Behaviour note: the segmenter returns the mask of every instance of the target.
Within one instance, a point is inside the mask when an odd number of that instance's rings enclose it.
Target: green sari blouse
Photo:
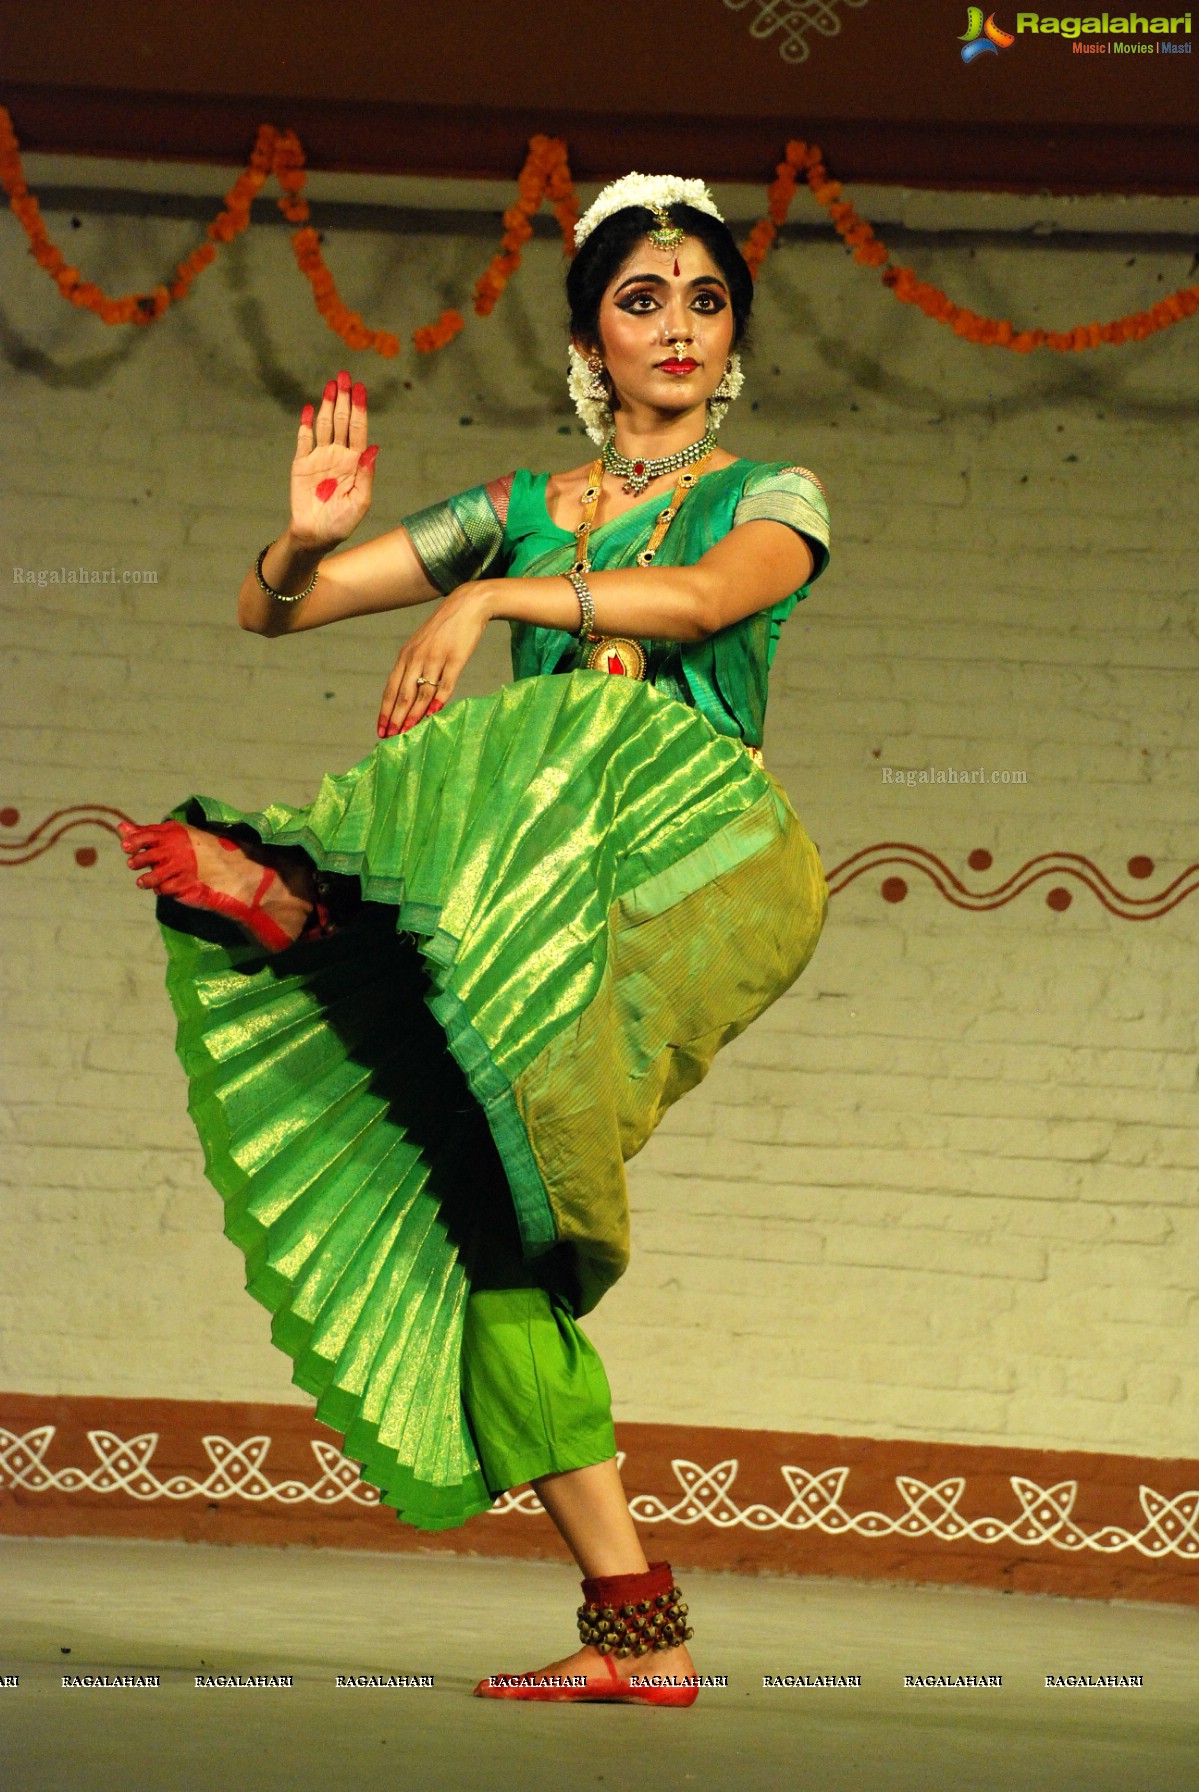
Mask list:
[[[738,524],[754,520],[777,520],[804,536],[814,557],[810,582],[784,599],[698,641],[641,640],[648,660],[646,676],[659,690],[701,711],[716,730],[760,748],[766,712],[768,676],[782,625],[829,562],[829,512],[822,485],[808,469],[783,463],[761,463],[742,458],[703,477],[685,500],[655,557],[655,566],[691,565]],[[575,534],[553,523],[546,504],[547,475],[522,470],[407,516],[402,521],[433,584],[444,593],[480,577],[562,575],[574,561]],[[583,666],[584,649],[575,634],[515,621],[510,624],[513,678],[573,671]],[[663,498],[649,497],[591,531],[590,558],[594,572],[632,567],[649,538]]]

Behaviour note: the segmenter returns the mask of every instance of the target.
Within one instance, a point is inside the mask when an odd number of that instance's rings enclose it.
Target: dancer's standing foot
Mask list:
[[[533,1481],[534,1489],[584,1574],[579,1626],[583,1646],[568,1656],[529,1673],[491,1675],[475,1687],[476,1696],[498,1699],[542,1701],[627,1701],[676,1706],[694,1704],[698,1689],[694,1665],[686,1644],[692,1633],[668,1563],[646,1561],[628,1505],[615,1458],[578,1469],[553,1473]]]
[[[237,924],[247,936],[270,951],[282,951],[305,931],[316,904],[316,886],[311,870],[295,856],[245,846],[222,835],[172,821],[145,826],[123,823],[118,831],[130,868],[139,872],[138,885],[188,906],[220,914]]]

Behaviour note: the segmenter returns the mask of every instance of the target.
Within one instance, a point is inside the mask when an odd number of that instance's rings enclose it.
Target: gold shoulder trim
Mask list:
[[[827,503],[828,497],[826,489],[817,475],[811,470],[801,465],[793,465],[784,468],[783,471],[796,473],[808,479],[817,486]]]

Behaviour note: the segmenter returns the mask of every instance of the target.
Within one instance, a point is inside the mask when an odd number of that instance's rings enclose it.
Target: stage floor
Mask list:
[[[7,1792],[564,1792],[564,1788],[704,1788],[718,1792],[1187,1792],[1199,1788],[1199,1611],[1142,1604],[1108,1604],[967,1590],[691,1573],[681,1577],[697,1634],[692,1646],[701,1675],[728,1677],[689,1710],[496,1704],[467,1696],[482,1673],[527,1670],[571,1649],[579,1585],[567,1567],[473,1559],[137,1542],[0,1538],[0,1675],[20,1680],[0,1690],[0,1781]],[[160,1687],[63,1687],[63,1676],[158,1674]],[[337,1675],[433,1676],[433,1686],[339,1688]],[[293,1676],[293,1686],[200,1688],[197,1675]],[[905,1687],[903,1676],[1002,1676],[1002,1686]],[[1046,1687],[1046,1676],[1141,1676],[1143,1685]],[[766,1676],[860,1676],[861,1686],[763,1686]]]

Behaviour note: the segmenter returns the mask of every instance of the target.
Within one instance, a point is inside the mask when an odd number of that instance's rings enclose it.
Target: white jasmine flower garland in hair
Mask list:
[[[613,423],[612,414],[606,399],[592,396],[593,377],[585,359],[571,342],[568,346],[568,390],[588,436],[597,444],[602,444],[612,431]]]
[[[632,172],[605,187],[574,227],[574,245],[577,250],[599,223],[619,210],[633,206],[665,209],[674,203],[686,203],[724,222],[710,192],[702,180],[669,175],[648,175]]]

